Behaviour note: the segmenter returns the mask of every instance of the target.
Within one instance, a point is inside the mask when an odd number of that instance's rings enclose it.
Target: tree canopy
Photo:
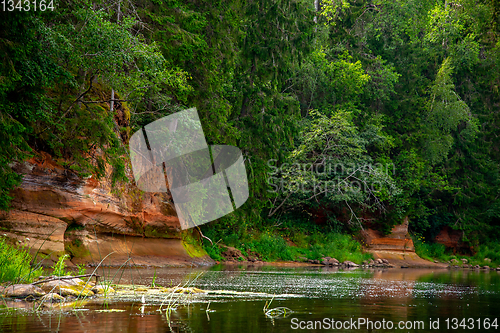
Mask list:
[[[320,210],[327,210],[348,230],[374,217],[384,231],[408,215],[412,232],[430,235],[444,225],[464,232],[464,240],[472,243],[498,236],[500,220],[499,154],[500,56],[500,3],[496,0],[424,1],[352,0],[314,2],[299,0],[203,1],[151,0],[54,0],[54,10],[0,12],[0,209],[9,209],[10,192],[23,178],[12,170],[12,162],[21,162],[42,152],[50,153],[64,168],[81,176],[112,177],[113,182],[130,182],[126,172],[129,161],[126,151],[130,134],[152,121],[186,108],[197,107],[209,144],[234,144],[243,150],[249,177],[250,199],[240,210],[219,222],[241,228],[264,225],[275,215],[290,214],[306,219]],[[114,171],[106,175],[107,165]]]

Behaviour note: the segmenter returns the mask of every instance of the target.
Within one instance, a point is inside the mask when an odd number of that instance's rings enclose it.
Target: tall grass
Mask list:
[[[6,243],[5,238],[0,238],[0,282],[10,281],[15,283],[24,282],[30,282],[39,276],[43,273],[42,267],[31,267],[32,258],[27,248],[16,248]]]

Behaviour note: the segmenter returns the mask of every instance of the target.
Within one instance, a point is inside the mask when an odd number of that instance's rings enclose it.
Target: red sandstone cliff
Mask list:
[[[84,179],[78,177],[72,172],[56,164],[48,154],[42,153],[39,158],[35,158],[13,167],[18,172],[24,174],[22,184],[12,192],[13,197],[12,208],[9,212],[0,212],[0,235],[6,237],[20,245],[30,246],[35,253],[39,248],[41,254],[53,259],[64,252],[71,254],[76,262],[97,263],[108,254],[112,253],[103,263],[110,265],[120,265],[129,259],[129,263],[157,265],[196,265],[209,264],[213,262],[208,256],[192,257],[193,253],[200,253],[199,249],[193,250],[194,245],[182,240],[194,236],[189,232],[181,232],[179,222],[168,193],[144,193],[132,185],[113,188],[105,181],[99,182],[92,178]]]
[[[416,254],[413,242],[408,233],[409,220],[406,217],[402,224],[394,226],[389,235],[384,235],[379,231],[369,229],[365,229],[362,233],[364,240],[366,249],[374,255],[375,259],[387,259],[392,265],[403,267],[416,267],[420,268],[425,267],[447,267],[447,265],[435,263],[422,259]]]

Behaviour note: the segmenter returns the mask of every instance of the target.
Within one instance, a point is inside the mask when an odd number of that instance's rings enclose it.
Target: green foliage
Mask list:
[[[331,207],[335,205],[345,205],[350,209],[353,204],[362,207],[367,210],[374,209],[384,210],[384,202],[394,202],[400,191],[396,186],[391,176],[392,166],[390,159],[386,160],[384,164],[374,162],[367,149],[370,144],[376,144],[380,146],[390,145],[389,139],[383,135],[380,128],[374,125],[367,128],[366,132],[360,133],[353,122],[351,113],[341,110],[335,112],[329,117],[313,109],[310,113],[311,119],[305,121],[296,149],[290,152],[287,160],[287,164],[275,169],[271,185],[281,198],[279,205],[288,209],[310,207],[317,207],[318,203],[324,207]],[[351,216],[350,221],[357,221],[351,208]],[[270,216],[279,209],[272,206]]]
[[[54,263],[51,267],[53,271],[52,270],[52,274],[58,276],[62,276],[67,275],[67,272],[65,271],[66,265],[65,260],[69,259],[69,255],[65,254],[58,258],[58,261]]]
[[[6,32],[0,36],[0,51],[3,57],[0,66],[0,125],[1,129],[0,134],[0,210],[7,209],[11,198],[9,194],[10,189],[19,184],[21,177],[12,170],[11,165],[12,161],[22,161],[28,157],[31,149],[27,142],[28,136],[33,134],[33,130],[28,121],[36,122],[41,121],[47,116],[47,100],[44,88],[52,86],[61,73],[59,69],[52,60],[46,57],[42,45],[37,37],[40,23],[31,12],[21,13],[16,11],[11,13],[4,12],[0,13],[0,30]]]
[[[57,12],[0,12],[0,174],[0,210],[8,209],[12,190],[23,178],[13,170],[16,163],[46,151],[65,169],[65,175],[108,177],[116,187],[128,188],[126,147],[130,133],[161,117],[192,106],[196,106],[209,144],[234,144],[243,150],[251,195],[244,207],[204,229],[204,233],[236,246],[241,239],[267,251],[275,230],[261,240],[251,238],[254,228],[264,233],[275,217],[289,210],[309,214],[304,219],[309,228],[322,209],[330,211],[329,225],[345,232],[347,221],[358,221],[354,216],[369,216],[382,231],[409,215],[412,230],[418,234],[435,233],[446,215],[447,226],[463,231],[472,246],[499,235],[500,219],[500,178],[497,128],[500,120],[497,110],[500,100],[500,38],[498,1],[437,2],[433,0],[323,1],[318,13],[311,1],[298,0],[218,1],[137,0],[115,2],[85,1],[58,2]],[[312,172],[317,167],[322,170],[340,164],[347,166],[339,173]],[[325,184],[341,180],[340,191],[325,191]],[[299,186],[316,183],[323,184],[309,192]],[[282,188],[278,192],[269,178],[276,178]],[[357,192],[358,182],[364,189]]]
[[[78,270],[78,275],[82,275],[86,274],[86,270],[87,270],[85,266],[85,264],[78,264],[76,265]]]
[[[443,262],[450,262],[450,260],[455,259],[458,261],[457,266],[463,266],[462,259],[467,259],[467,265],[475,265],[495,267],[500,265],[500,244],[495,242],[490,242],[479,245],[475,248],[476,252],[472,255],[456,255],[447,249],[443,244],[435,243],[431,241],[427,242],[424,237],[416,237],[414,241],[416,253],[421,257],[428,260],[437,260]]]
[[[32,259],[27,248],[16,248],[8,244],[3,237],[0,240],[0,282],[9,281],[13,283],[29,283],[38,278],[43,273],[43,269],[37,266],[33,267],[31,265]]]
[[[477,130],[477,125],[472,119],[469,108],[460,98],[454,90],[454,86],[451,80],[452,68],[450,62],[450,58],[446,58],[439,70],[434,83],[431,87],[431,96],[432,100],[429,104],[429,113],[427,117],[426,132],[424,137],[425,142],[423,145],[426,157],[434,164],[440,162],[446,158],[453,143],[452,131],[456,130],[461,123],[465,121],[465,128],[463,131],[467,137],[473,137]]]
[[[500,243],[489,242],[488,243],[482,244],[478,247],[477,253],[473,257],[483,262],[487,258],[491,260],[494,264],[500,265]]]
[[[445,262],[449,260],[450,256],[446,254],[446,247],[442,244],[430,242],[426,242],[424,238],[420,237],[414,240],[415,251],[421,258],[432,261],[436,259]]]
[[[359,263],[372,257],[371,255],[363,252],[360,244],[352,235],[344,234],[333,229],[332,224],[321,226],[313,225],[302,216],[289,213],[277,219],[273,218],[269,224],[265,224],[258,228],[253,227],[249,232],[243,232],[237,228],[210,228],[204,227],[206,236],[214,240],[214,245],[204,239],[203,245],[206,251],[214,260],[223,261],[222,253],[225,245],[236,247],[245,255],[249,253],[256,253],[262,260],[269,261],[283,260],[287,261],[294,260],[300,260],[301,257],[314,260],[327,256],[334,257],[341,261],[349,260]]]
[[[353,106],[367,84],[370,80],[370,76],[364,71],[361,61],[354,61],[346,49],[338,50],[324,50],[322,46],[318,46],[318,49],[314,50],[296,70],[290,89],[298,96],[301,106],[303,110],[315,109],[319,109],[323,110],[331,108],[332,105]]]
[[[157,279],[156,271],[156,267],[154,270],[153,279],[152,277],[151,287],[154,288],[158,287],[159,285],[156,284],[156,277]]]
[[[247,248],[258,253],[261,258],[266,261],[273,261],[278,259],[285,260],[290,260],[294,259],[292,253],[291,249],[283,238],[279,236],[275,235],[271,233],[263,233],[256,239],[245,244]]]
[[[216,244],[211,245],[208,241],[204,241],[204,248],[208,255],[213,259],[217,261],[222,261],[225,259],[224,258],[221,253],[222,251],[220,247]]]
[[[321,3],[321,9],[320,15],[324,16],[330,25],[335,25],[337,20],[342,20],[342,16],[343,12],[349,9],[350,5],[349,1],[345,0],[338,1],[332,0],[326,0]]]

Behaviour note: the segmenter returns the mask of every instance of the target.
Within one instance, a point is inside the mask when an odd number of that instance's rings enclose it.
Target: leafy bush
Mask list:
[[[2,237],[0,240],[0,282],[11,281],[15,283],[22,282],[30,282],[42,274],[42,268],[37,266],[33,267],[30,265],[32,258],[27,249],[23,248],[18,249],[6,243]]]

